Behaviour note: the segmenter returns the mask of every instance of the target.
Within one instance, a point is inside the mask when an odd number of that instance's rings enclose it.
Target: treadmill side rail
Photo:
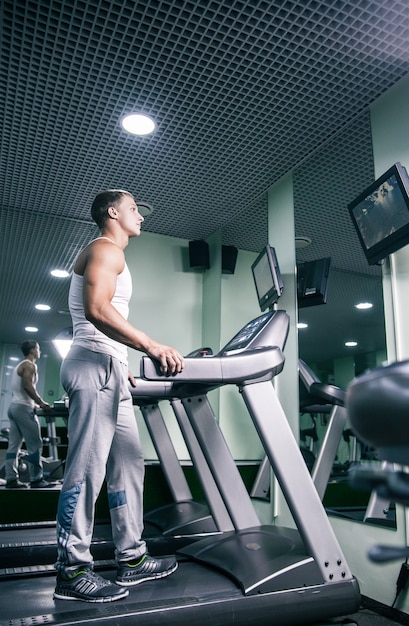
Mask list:
[[[334,533],[296,441],[272,384],[268,382],[263,382],[256,385],[247,385],[242,388],[242,395],[284,495],[298,529],[308,551],[314,558],[325,581],[329,583],[348,580],[353,577]]]

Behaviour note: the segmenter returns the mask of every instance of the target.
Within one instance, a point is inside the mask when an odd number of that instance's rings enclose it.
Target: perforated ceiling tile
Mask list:
[[[367,110],[372,102],[409,72],[409,12],[406,0],[253,0],[249,1],[163,0],[4,0],[0,5],[0,120],[1,142],[0,167],[1,197],[0,231],[8,231],[7,251],[15,258],[25,255],[26,271],[16,262],[13,269],[14,281],[27,286],[26,300],[35,300],[40,283],[35,278],[81,245],[89,227],[89,208],[95,193],[106,187],[124,187],[156,207],[144,224],[145,231],[191,240],[207,237],[222,228],[224,243],[256,252],[267,242],[267,189],[289,170],[294,170],[297,235],[312,232],[313,245],[298,254],[327,256],[329,242],[336,267],[372,277],[378,270],[366,265],[345,212],[346,196],[365,187],[373,175]],[[155,117],[157,129],[153,136],[138,138],[126,134],[119,123],[124,113],[141,110]],[[20,329],[28,309],[17,290],[6,288],[1,277],[0,319],[13,319]],[[31,226],[23,236],[21,228],[7,230],[2,223],[14,212]],[[53,228],[52,224],[68,217],[73,221],[69,228]],[[0,338],[13,336],[1,321]],[[33,215],[49,215],[48,220],[31,221]],[[42,247],[43,254],[34,256],[33,248]],[[309,180],[312,175],[320,187]]]

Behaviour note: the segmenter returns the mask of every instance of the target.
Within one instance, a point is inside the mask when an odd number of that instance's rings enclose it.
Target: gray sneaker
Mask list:
[[[78,600],[96,603],[109,602],[121,599],[127,596],[129,592],[106,580],[97,574],[91,569],[84,569],[76,572],[72,577],[66,578],[62,573],[58,572],[57,577],[57,582],[54,594],[54,599],[71,600]]]
[[[124,586],[131,586],[139,584],[146,581],[158,579],[165,577],[173,573],[178,568],[178,563],[174,557],[153,558],[147,552],[141,559],[133,561],[120,563],[118,565],[117,577],[115,581],[117,585]]]

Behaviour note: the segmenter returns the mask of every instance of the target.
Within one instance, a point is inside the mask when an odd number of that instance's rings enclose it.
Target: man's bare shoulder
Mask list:
[[[122,249],[108,239],[101,238],[93,241],[83,249],[77,258],[74,267],[74,272],[77,274],[83,275],[87,267],[91,266],[109,267],[117,269],[119,274],[123,270],[125,259],[124,253]]]

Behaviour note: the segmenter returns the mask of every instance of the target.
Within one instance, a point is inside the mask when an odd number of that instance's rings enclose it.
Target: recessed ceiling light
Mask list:
[[[345,346],[348,347],[356,347],[358,345],[357,341],[347,341],[346,343],[345,341]]]
[[[308,327],[308,324],[307,323],[299,322],[297,324],[297,328],[302,329],[304,329]]]
[[[138,211],[143,217],[147,217],[149,215],[153,212],[153,207],[148,203],[144,201],[136,201],[137,207],[138,207]]]
[[[38,328],[33,326],[28,326],[24,328],[26,332],[34,333],[38,332]]]
[[[298,249],[302,249],[307,247],[311,245],[312,241],[310,237],[304,236],[296,236],[295,239],[295,248]]]
[[[373,307],[373,304],[368,302],[363,302],[356,304],[355,307],[356,308],[360,310],[362,310],[369,309]]]
[[[146,115],[142,114],[129,114],[122,118],[121,123],[122,127],[128,132],[132,134],[142,136],[150,134],[155,130],[155,123],[153,119]]]
[[[36,304],[35,307],[37,310],[44,311],[49,311],[51,307],[49,305],[45,304]]]
[[[51,271],[51,275],[58,278],[65,278],[69,276],[69,272],[68,272],[65,270],[55,269]]]

